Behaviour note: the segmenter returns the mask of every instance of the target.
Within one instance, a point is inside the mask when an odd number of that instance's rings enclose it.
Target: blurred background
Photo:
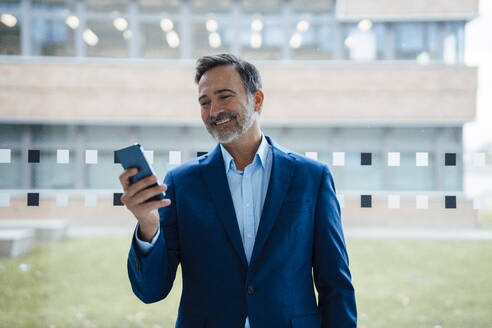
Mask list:
[[[262,130],[282,146],[327,164],[333,173],[344,225],[358,305],[360,327],[489,327],[491,321],[492,289],[487,277],[492,268],[492,87],[492,1],[488,0],[311,0],[6,0],[0,0],[0,327],[174,327],[182,282],[178,273],[172,294],[158,304],[144,305],[132,294],[126,273],[126,257],[136,221],[119,200],[122,191],[117,177],[122,171],[113,151],[136,142],[142,144],[161,181],[168,170],[212,149],[216,144],[202,124],[194,79],[195,59],[203,55],[230,52],[256,64],[262,75],[265,99],[261,120]]]

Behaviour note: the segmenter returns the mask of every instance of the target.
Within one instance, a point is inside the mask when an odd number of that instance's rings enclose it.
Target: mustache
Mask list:
[[[211,117],[207,120],[207,124],[210,125],[215,125],[216,123],[225,119],[234,119],[238,117],[237,113],[231,112],[223,112],[216,116],[218,117]]]

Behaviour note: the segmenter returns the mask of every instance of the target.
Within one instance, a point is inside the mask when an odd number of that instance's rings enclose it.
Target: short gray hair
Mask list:
[[[195,79],[195,83],[198,83],[205,72],[206,72],[218,66],[231,65],[236,69],[240,76],[242,83],[248,94],[248,96],[252,95],[258,90],[262,89],[262,84],[259,72],[254,65],[231,54],[223,53],[225,54],[221,54],[210,56],[201,56],[197,61]]]

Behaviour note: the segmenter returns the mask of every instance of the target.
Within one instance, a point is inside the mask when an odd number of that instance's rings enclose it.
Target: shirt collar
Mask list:
[[[260,163],[263,168],[265,168],[269,147],[268,149],[269,144],[262,132],[262,137],[261,142],[258,148],[254,158],[253,163],[258,157]],[[224,165],[226,169],[226,172],[228,172],[233,164],[235,169],[234,159],[222,144],[219,144],[221,149],[222,155],[224,161]]]

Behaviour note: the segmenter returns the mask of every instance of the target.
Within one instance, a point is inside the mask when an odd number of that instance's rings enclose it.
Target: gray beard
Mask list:
[[[225,144],[229,143],[235,140],[246,132],[252,125],[254,121],[254,105],[252,101],[248,101],[247,108],[247,112],[246,110],[245,116],[238,115],[233,129],[231,132],[221,133],[212,127],[206,126],[208,131],[216,141],[220,143]]]

